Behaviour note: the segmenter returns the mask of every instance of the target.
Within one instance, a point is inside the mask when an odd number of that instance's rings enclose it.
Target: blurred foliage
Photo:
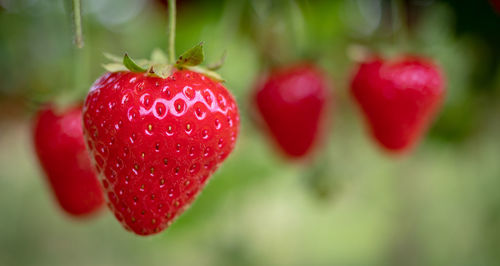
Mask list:
[[[154,47],[166,48],[166,7],[158,0],[83,0],[85,46],[81,51],[73,47],[70,18],[65,1],[20,0],[0,0],[0,210],[0,265],[497,265],[500,261],[500,195],[496,190],[500,185],[500,122],[499,16],[486,1],[417,0],[403,1],[407,17],[397,16],[394,2],[382,0],[294,1],[277,0],[215,1],[178,0],[177,51],[188,49],[201,40],[205,41],[207,62],[214,62],[227,50],[226,64],[220,71],[242,110],[242,133],[235,152],[215,175],[193,206],[163,234],[142,239],[124,231],[108,211],[88,221],[75,221],[60,212],[50,195],[32,151],[29,115],[43,102],[82,99],[93,81],[103,73],[104,52],[119,54],[127,52],[135,58],[147,57]],[[395,159],[379,150],[366,133],[362,119],[348,92],[351,71],[356,67],[347,53],[354,43],[391,56],[407,51],[432,57],[442,65],[447,78],[448,95],[442,111],[428,137],[412,155]],[[285,161],[260,129],[250,122],[252,107],[249,100],[256,80],[269,66],[305,59],[314,60],[325,69],[335,88],[336,105],[329,134],[316,160],[309,164]],[[408,23],[409,39],[402,39],[403,21]]]

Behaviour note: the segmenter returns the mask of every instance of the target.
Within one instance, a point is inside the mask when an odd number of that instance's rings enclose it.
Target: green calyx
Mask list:
[[[169,62],[165,53],[160,49],[154,49],[149,60],[144,59],[134,60],[126,53],[123,58],[106,53],[103,55],[112,62],[102,65],[108,72],[129,71],[139,73],[147,73],[153,76],[164,78],[166,78],[172,74],[175,69],[181,70],[185,69],[203,74],[217,81],[223,82],[224,81],[220,75],[213,71],[221,67],[225,57],[225,53],[222,57],[220,61],[207,67],[203,67],[199,65],[204,61],[203,41],[185,52],[174,62]]]

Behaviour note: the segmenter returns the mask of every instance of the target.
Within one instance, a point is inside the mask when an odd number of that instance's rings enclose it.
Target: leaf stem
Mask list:
[[[169,16],[169,33],[168,31],[169,37],[168,50],[169,60],[172,65],[175,61],[175,37],[176,17],[176,0],[168,0]]]
[[[73,12],[73,20],[75,33],[74,40],[75,44],[77,48],[83,48],[84,44],[83,39],[82,27],[81,14],[81,4],[80,0],[74,0],[72,1],[73,5],[72,4]]]

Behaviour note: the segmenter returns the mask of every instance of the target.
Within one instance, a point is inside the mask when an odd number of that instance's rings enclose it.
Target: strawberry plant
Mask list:
[[[204,59],[202,42],[175,59],[174,43],[175,19],[175,1],[169,1],[170,21],[169,58],[159,50],[154,51],[150,60],[133,60],[126,54],[122,60],[110,55],[106,56],[114,62],[105,66],[108,71],[93,84],[85,101],[83,113],[84,136],[106,194],[108,206],[126,229],[140,235],[147,235],[157,233],[163,230],[190,205],[203,188],[210,177],[233,150],[239,130],[239,115],[236,103],[230,92],[223,86],[221,78],[213,71],[218,65],[209,69],[198,66]]]
[[[305,25],[300,8],[295,2],[290,2],[284,6],[277,3],[261,2],[262,6],[255,11],[254,22],[256,45],[259,49],[265,65],[269,65],[269,70],[264,70],[257,79],[252,98],[252,104],[257,112],[266,132],[278,149],[289,158],[296,159],[303,159],[309,156],[325,134],[328,115],[334,100],[331,96],[331,87],[323,69],[312,60],[297,59],[297,54],[301,57],[306,57],[312,51],[305,51],[305,43],[307,39],[302,30]],[[283,22],[287,23],[287,27],[281,27]]]

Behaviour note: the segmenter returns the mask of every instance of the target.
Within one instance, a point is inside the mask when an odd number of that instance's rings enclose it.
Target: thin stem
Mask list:
[[[408,14],[406,8],[406,6],[404,0],[394,0],[393,2],[392,0],[393,6],[393,21],[397,21],[398,22],[393,22],[393,34],[395,34],[396,29],[396,25],[399,26],[398,33],[398,38],[401,43],[405,49],[407,49],[409,37]]]
[[[175,61],[175,37],[176,17],[176,0],[168,0],[169,8],[169,44],[168,48],[169,60],[172,65]]]
[[[83,39],[82,27],[81,14],[81,4],[80,0],[73,0],[73,19],[75,34],[74,39],[75,45],[79,48],[83,48],[84,44]]]
[[[290,0],[288,10],[289,8],[288,15],[288,23],[290,23],[291,33],[291,40],[293,40],[292,45],[296,53],[303,55],[305,48],[305,24],[304,15],[302,11],[295,0]]]

